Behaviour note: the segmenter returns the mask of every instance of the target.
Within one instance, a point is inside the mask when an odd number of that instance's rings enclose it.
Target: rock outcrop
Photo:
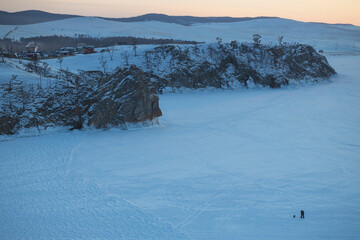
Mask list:
[[[299,44],[295,45],[272,46],[248,44],[239,44],[235,41],[228,43],[224,43],[210,44],[202,46],[189,46],[185,47],[175,46],[164,46],[158,47],[146,53],[147,58],[146,62],[153,62],[157,65],[147,64],[141,68],[145,71],[152,72],[160,79],[157,86],[160,91],[166,87],[178,88],[182,87],[189,88],[203,88],[207,87],[224,88],[230,88],[240,85],[246,87],[254,85],[276,88],[287,85],[292,81],[296,82],[320,80],[326,79],[335,74],[335,70],[329,65],[325,57],[317,53],[313,47]]]
[[[0,117],[0,134],[11,134],[16,133],[18,129],[36,127],[39,129],[55,126],[69,126],[70,129],[80,129],[84,127],[107,128],[113,126],[117,126],[126,127],[126,123],[137,123],[155,119],[162,115],[159,105],[159,98],[149,76],[134,66],[129,68],[117,71],[111,75],[92,81],[91,85],[86,77],[69,73],[65,81],[63,81],[55,87],[46,91],[39,89],[30,89],[20,92],[13,88],[11,94],[14,104],[10,106],[2,106]],[[29,93],[33,91],[32,95],[22,93]]]
[[[120,124],[124,124],[128,122],[133,123],[142,122],[147,120],[151,120],[162,115],[159,105],[159,98],[156,93],[156,90],[150,80],[148,75],[135,67],[130,67],[129,69],[116,71],[115,73],[107,77],[104,84],[97,91],[90,95],[90,98],[92,102],[87,113],[87,125],[94,126],[97,128],[105,128],[109,126],[115,126]]]
[[[77,74],[66,71],[61,72],[61,80],[57,80],[56,86],[48,89],[30,88],[19,83],[12,83],[0,89],[3,93],[0,103],[0,134],[14,134],[18,129],[31,127],[44,128],[55,126],[67,126],[71,129],[79,129],[85,127],[105,128],[116,126],[126,127],[127,123],[137,123],[155,119],[162,115],[159,105],[159,98],[156,94],[168,89],[183,88],[195,89],[208,87],[219,88],[229,88],[262,86],[274,88],[278,88],[293,83],[308,81],[314,82],[326,79],[335,74],[335,70],[329,65],[325,57],[318,54],[313,47],[305,45],[294,45],[272,46],[249,44],[239,44],[235,41],[228,43],[220,42],[213,44],[178,46],[161,46],[145,52],[143,56],[138,56],[137,62],[142,62],[141,65],[117,70],[110,74],[94,71]]]

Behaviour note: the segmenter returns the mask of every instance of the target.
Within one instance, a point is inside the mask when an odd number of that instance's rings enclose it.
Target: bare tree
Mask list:
[[[68,88],[70,87],[70,83],[72,85],[74,84],[72,80],[72,74],[69,70],[68,67],[66,70],[62,70],[64,73],[64,78],[66,85],[67,89]]]
[[[150,62],[149,53],[147,50],[144,54],[145,63],[148,70],[149,68],[150,70],[150,65],[151,67]]]
[[[44,77],[47,77],[49,74],[50,68],[48,63],[47,62],[43,62],[43,71]]]
[[[25,86],[23,81],[19,80],[16,75],[13,75],[11,81],[12,88],[13,94],[14,99],[15,97],[15,103],[17,104],[22,103],[22,109],[24,112],[27,103],[29,102],[30,92],[25,90]],[[14,107],[14,104],[13,105]]]
[[[233,50],[238,48],[238,44],[236,40],[230,42],[230,46],[231,46]]]
[[[160,67],[162,60],[161,56],[158,54],[156,54],[156,60],[155,58],[156,62],[157,70],[160,70]]]
[[[43,68],[43,73],[44,77],[47,77],[49,75],[50,69],[49,64],[47,62],[43,62],[43,66],[42,70]],[[50,84],[48,84],[48,87],[52,88],[51,87],[51,81],[50,79]]]
[[[109,56],[111,61],[113,61],[114,52],[115,50],[115,46],[111,46],[111,47],[108,52]]]
[[[224,49],[224,47],[222,43],[222,38],[218,37],[216,38],[220,52],[222,53]]]
[[[134,55],[136,58],[137,55],[137,51],[136,53],[137,47],[137,40],[135,37],[133,40],[133,45]]]
[[[129,55],[127,51],[124,52],[124,57],[127,68],[129,65]]]
[[[211,59],[214,59],[215,55],[215,49],[209,45],[208,44],[207,50],[209,55]]]
[[[40,70],[39,65],[39,58],[38,57],[34,57],[32,60],[34,68],[34,72],[38,74],[40,72],[39,68]]]
[[[103,69],[104,74],[106,75],[107,71],[107,62],[106,58],[105,58],[103,53],[102,52],[99,58],[100,64]]]
[[[1,63],[2,61],[4,64],[5,60],[4,55],[4,51],[0,48],[1,59]]]
[[[12,96],[14,81],[16,80],[17,76],[18,75],[12,75],[9,81],[8,85],[9,86],[5,89],[8,95],[8,99],[9,105],[10,114],[11,114],[13,109]]]
[[[49,73],[49,68],[50,70],[49,64],[47,62],[43,62],[42,65],[43,66],[39,68],[40,72],[39,70],[40,82],[40,90],[42,87],[42,76],[47,77]]]
[[[40,79],[39,84],[39,89],[42,89],[42,76],[40,72],[39,77],[39,81]]]
[[[60,55],[58,55],[57,60],[58,64],[59,62],[60,68],[60,79],[62,79],[62,73],[61,75],[62,71],[62,67],[63,57]]]
[[[133,47],[134,53],[135,58],[137,55],[137,46],[135,44]]]
[[[62,68],[63,57],[60,55],[58,55],[57,60],[58,64],[59,62],[60,68],[61,70]]]
[[[285,36],[278,36],[277,39],[280,46],[282,46],[283,41],[284,37]]]
[[[25,111],[26,106],[29,101],[29,92],[24,90],[26,89],[25,88],[23,82],[19,82],[18,89],[17,91],[20,97],[22,104],[22,110]]]
[[[262,36],[259,34],[253,34],[253,41],[256,46],[259,46],[260,45]]]
[[[13,52],[13,46],[9,44],[6,46],[6,48],[9,54],[12,54]]]

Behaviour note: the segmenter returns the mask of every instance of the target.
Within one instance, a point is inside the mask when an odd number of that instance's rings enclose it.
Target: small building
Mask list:
[[[95,47],[91,45],[88,45],[84,47],[84,49],[83,53],[85,54],[89,54],[96,53],[95,51]]]
[[[36,52],[29,52],[25,54],[24,58],[27,59],[32,60],[36,60],[41,58],[41,54]]]
[[[60,51],[64,51],[65,53],[65,51],[71,53],[69,54],[74,54],[76,52],[76,48],[72,47],[64,47],[60,48]]]
[[[67,50],[62,50],[58,51],[58,56],[69,56],[72,54]]]
[[[76,50],[80,53],[84,53],[84,48],[88,45],[85,43],[79,43],[76,48]]]
[[[70,56],[75,54],[76,53],[76,49],[73,47],[61,47],[63,48],[59,48],[61,49],[57,51],[57,55],[60,56]]]
[[[29,53],[33,53],[37,51],[38,49],[38,47],[36,43],[34,42],[29,42],[26,46],[26,52]]]

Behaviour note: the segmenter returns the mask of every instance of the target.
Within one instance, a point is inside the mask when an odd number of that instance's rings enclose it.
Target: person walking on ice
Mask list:
[[[304,210],[301,210],[301,218],[304,218]]]

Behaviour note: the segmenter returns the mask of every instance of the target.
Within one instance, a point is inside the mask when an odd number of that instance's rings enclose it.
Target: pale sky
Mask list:
[[[88,16],[123,17],[137,16],[148,13],[162,13],[170,15],[214,16],[248,17],[263,16],[273,16],[303,21],[335,23],[349,23],[360,26],[360,0],[224,0],[220,1],[216,0],[129,0],[121,0],[0,0],[0,9],[11,12],[34,9],[58,13],[74,14]]]

